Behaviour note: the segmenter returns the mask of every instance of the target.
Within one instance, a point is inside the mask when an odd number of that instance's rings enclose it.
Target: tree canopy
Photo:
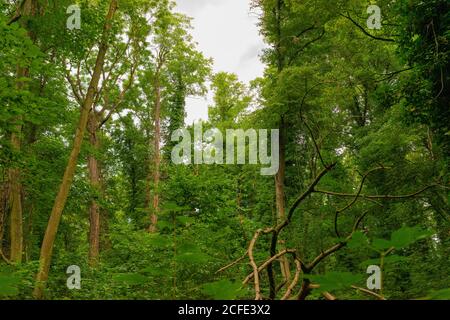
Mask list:
[[[367,9],[372,1],[284,0],[251,0],[248,8],[259,17],[258,27],[267,46],[260,58],[265,65],[264,75],[246,84],[228,70],[213,72],[214,57],[205,57],[192,35],[192,18],[177,12],[173,0],[20,0],[0,0],[0,299],[269,299],[273,300],[338,299],[450,299],[450,157],[450,3],[446,0],[376,0],[381,16]],[[180,129],[190,137],[186,148],[196,154],[236,145],[226,130],[244,133],[244,152],[264,148],[279,160],[276,176],[260,175],[264,163],[188,162],[178,165],[170,158]],[[201,142],[196,140],[198,124],[185,124],[187,98],[213,96],[207,119],[201,122],[204,131],[224,133],[215,145],[201,133]],[[74,289],[67,285],[68,270],[81,270],[81,286]],[[279,137],[264,146],[260,135],[273,132]],[[68,26],[68,19],[76,19],[81,12],[80,28]],[[380,19],[381,28],[371,28],[368,19]],[[252,145],[253,132],[260,138]]]

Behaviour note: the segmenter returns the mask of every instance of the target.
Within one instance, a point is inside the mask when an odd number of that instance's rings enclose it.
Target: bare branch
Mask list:
[[[365,173],[360,183],[359,189],[358,189],[357,193],[352,201],[345,206],[344,208],[336,210],[335,215],[334,225],[335,227],[335,232],[338,238],[340,237],[338,229],[338,218],[339,214],[343,212],[353,206],[357,201],[362,191],[365,182],[368,176],[373,172],[378,170],[387,169],[384,167],[379,167],[372,169]]]
[[[1,249],[0,250],[0,255],[5,262],[10,265],[12,265],[12,262],[8,259],[6,257]]]
[[[240,262],[246,258],[248,254],[248,251],[246,251],[241,257],[237,259],[233,262],[227,265],[216,271],[216,274],[224,271],[232,267]]]
[[[292,291],[298,283],[300,274],[302,269],[302,263],[297,259],[295,260],[296,268],[296,272],[294,276],[293,280],[287,289],[281,300],[286,300],[291,296],[292,292]]]
[[[370,199],[386,199],[391,200],[400,199],[411,198],[416,196],[428,190],[429,189],[436,187],[445,187],[438,184],[433,184],[428,186],[427,186],[420,190],[416,192],[410,194],[404,195],[367,195],[361,194],[360,193],[359,198]],[[357,194],[342,193],[330,191],[316,189],[312,192],[326,194],[328,194],[326,195],[345,197],[355,197],[356,195]]]
[[[365,293],[375,297],[376,298],[380,300],[387,300],[384,297],[370,290],[363,288],[352,285],[351,287],[357,290]]]
[[[383,38],[375,36],[366,31],[365,29],[354,20],[353,20],[349,14],[348,12],[347,15],[344,15],[340,13],[341,16],[349,20],[356,26],[366,35],[373,39],[381,41],[390,42],[397,42],[393,39],[387,38]]]
[[[260,291],[259,272],[253,254],[254,247],[257,240],[262,231],[260,228],[255,234],[253,238],[250,243],[248,250],[248,254],[250,262],[251,267],[252,265],[254,278],[255,296],[255,300],[262,300],[261,292]]]
[[[288,253],[295,254],[296,250],[288,249],[286,249],[278,253],[264,262],[261,266],[258,267],[258,272],[260,272],[264,269],[274,261],[278,259]],[[254,273],[251,273],[251,274],[247,276],[245,280],[244,279],[243,284],[247,284],[254,276]]]

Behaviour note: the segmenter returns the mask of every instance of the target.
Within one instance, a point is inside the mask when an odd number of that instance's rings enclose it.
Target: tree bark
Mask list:
[[[276,198],[277,220],[276,224],[277,224],[286,219],[285,208],[285,193],[284,189],[285,181],[285,171],[286,163],[285,159],[286,147],[286,140],[285,136],[286,130],[286,125],[282,114],[280,121],[279,128],[280,132],[279,147],[279,169],[275,177],[275,194]],[[282,19],[281,12],[283,4],[283,0],[277,0],[275,13],[276,23],[277,43],[275,49],[277,57],[277,68],[279,74],[284,70],[284,57],[281,49],[282,33]],[[285,281],[288,282],[290,278],[290,269],[289,262],[286,256],[283,256],[280,260],[280,268]],[[273,268],[271,263],[267,268],[270,285],[270,298],[275,299],[276,292],[275,277],[273,273]],[[272,257],[275,253],[272,247],[270,254]]]
[[[111,0],[108,13],[106,17],[102,38],[99,48],[94,70],[87,93],[83,102],[81,109],[79,121],[74,140],[72,149],[58,194],[55,200],[43,241],[41,249],[39,271],[37,275],[36,284],[33,294],[35,298],[43,299],[45,284],[48,278],[49,271],[54,243],[63,210],[65,206],[69,192],[74,176],[78,158],[86,129],[88,118],[94,102],[94,96],[98,89],[99,81],[104,64],[105,57],[108,47],[108,35],[112,25],[112,21],[118,5],[117,0]]]
[[[13,165],[13,167],[9,169],[8,176],[10,183],[10,206],[11,210],[10,215],[10,260],[14,263],[22,263],[23,245],[23,220],[22,197],[21,170],[17,165]],[[12,149],[14,153],[20,153],[21,148],[22,118],[20,115],[16,120],[19,124],[15,125],[10,140]],[[37,3],[33,0],[25,0],[22,4],[18,11],[20,13],[21,17],[34,16]],[[28,77],[29,71],[27,67],[18,66],[17,71],[17,79],[20,79]],[[25,89],[25,84],[22,80],[18,80],[17,85],[17,90],[19,91]],[[29,31],[28,36],[33,39],[33,34]]]
[[[158,220],[159,206],[159,193],[160,171],[161,158],[160,151],[160,145],[161,133],[160,124],[161,102],[161,98],[160,71],[159,67],[155,77],[155,82],[154,86],[155,90],[155,104],[154,121],[155,125],[154,146],[154,169],[153,184],[154,188],[152,210],[150,220],[149,232],[153,233],[157,231],[156,225]]]
[[[3,252],[4,247],[3,244],[3,239],[5,228],[6,212],[7,214],[8,208],[8,193],[9,195],[8,186],[8,182],[6,181],[2,183],[0,203],[0,252]]]
[[[280,123],[279,156],[279,170],[275,177],[276,191],[276,197],[277,219],[277,224],[280,223],[286,219],[285,204],[285,194],[284,187],[285,183],[286,151],[286,140],[285,133],[286,127],[285,122],[282,116]],[[291,277],[290,264],[287,256],[281,256],[280,259],[280,266],[283,277],[285,281],[289,281]],[[280,242],[285,242],[280,240]]]
[[[89,118],[88,126],[89,140],[92,151],[88,158],[89,177],[91,186],[95,194],[94,198],[91,201],[89,211],[90,222],[89,243],[89,262],[91,266],[97,266],[99,255],[100,231],[100,207],[97,199],[101,192],[101,183],[99,162],[97,158],[97,155],[99,151],[100,144],[97,136],[98,124],[96,117],[95,112],[91,112]]]
[[[10,193],[9,198],[11,211],[10,212],[10,260],[14,263],[22,263],[23,241],[23,225],[22,223],[23,217],[21,195],[22,186],[20,181],[21,172],[17,165],[13,165],[13,167],[8,170],[8,175],[10,187]],[[22,125],[16,125],[14,130],[11,134],[11,146],[14,153],[19,153],[21,148],[20,135],[22,129]],[[19,67],[18,78],[25,76],[26,70]],[[22,87],[22,84],[17,86]]]

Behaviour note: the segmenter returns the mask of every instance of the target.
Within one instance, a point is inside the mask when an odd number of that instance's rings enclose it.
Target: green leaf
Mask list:
[[[384,260],[385,263],[393,264],[401,262],[406,262],[409,260],[408,257],[406,257],[395,255],[391,255],[384,258]],[[380,263],[380,258],[375,258],[377,259],[371,259],[363,261],[360,265],[364,267],[371,265],[376,265]]]
[[[377,250],[385,250],[390,248],[394,246],[392,244],[390,241],[383,239],[374,239],[372,243],[372,247]]]
[[[353,249],[360,248],[368,245],[368,240],[366,236],[360,231],[357,232],[355,232],[352,237],[347,243],[347,247]]]
[[[140,271],[142,273],[144,273],[150,276],[163,276],[167,275],[167,269],[166,269],[159,267],[150,266],[145,268]]]
[[[304,277],[321,285],[318,290],[322,291],[331,291],[345,288],[349,288],[352,285],[361,281],[362,281],[362,275],[357,275],[347,272],[330,272],[323,275],[305,275]]]
[[[142,275],[135,273],[128,273],[126,274],[118,274],[113,277],[113,280],[117,282],[121,282],[130,285],[135,285],[147,283],[149,279],[146,277]]]
[[[170,213],[174,213],[186,211],[189,209],[185,206],[180,206],[173,202],[170,202],[165,204],[163,209],[161,213],[164,214]]]
[[[187,224],[191,224],[196,220],[192,217],[184,216],[180,216],[176,218],[178,222],[179,221],[182,224],[186,225]]]
[[[246,291],[242,287],[241,283],[236,282],[232,282],[228,280],[221,280],[219,281],[205,284],[203,287],[202,292],[206,295],[211,297],[216,300],[235,300]]]
[[[450,300],[450,288],[445,289],[440,290],[430,293],[427,297],[427,299],[434,300]]]
[[[433,234],[427,230],[423,230],[419,227],[403,227],[398,230],[393,232],[391,236],[391,245],[397,249],[404,248],[412,244],[417,241],[425,238]]]
[[[173,224],[169,222],[161,220],[157,222],[157,228],[160,230],[166,229],[170,229],[173,228]]]
[[[162,248],[170,246],[172,243],[171,239],[170,239],[165,236],[158,234],[149,234],[150,237],[151,235],[150,244],[156,247]]]
[[[177,255],[175,259],[179,262],[185,263],[202,264],[207,262],[211,259],[210,258],[207,254],[200,252],[184,252],[184,253]]]
[[[0,296],[12,296],[17,294],[18,290],[17,286],[18,286],[20,282],[20,278],[13,274],[0,274]]]

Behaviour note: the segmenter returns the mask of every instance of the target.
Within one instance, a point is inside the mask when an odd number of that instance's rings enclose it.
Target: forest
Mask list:
[[[228,70],[214,71],[214,58],[204,55],[193,36],[193,18],[176,10],[175,0],[0,0],[0,300],[417,300],[450,300],[450,2],[446,0],[240,0],[248,3],[248,12],[258,17],[257,28],[266,45],[260,57],[265,73],[247,83]],[[207,119],[187,123],[187,98],[212,96]]]

